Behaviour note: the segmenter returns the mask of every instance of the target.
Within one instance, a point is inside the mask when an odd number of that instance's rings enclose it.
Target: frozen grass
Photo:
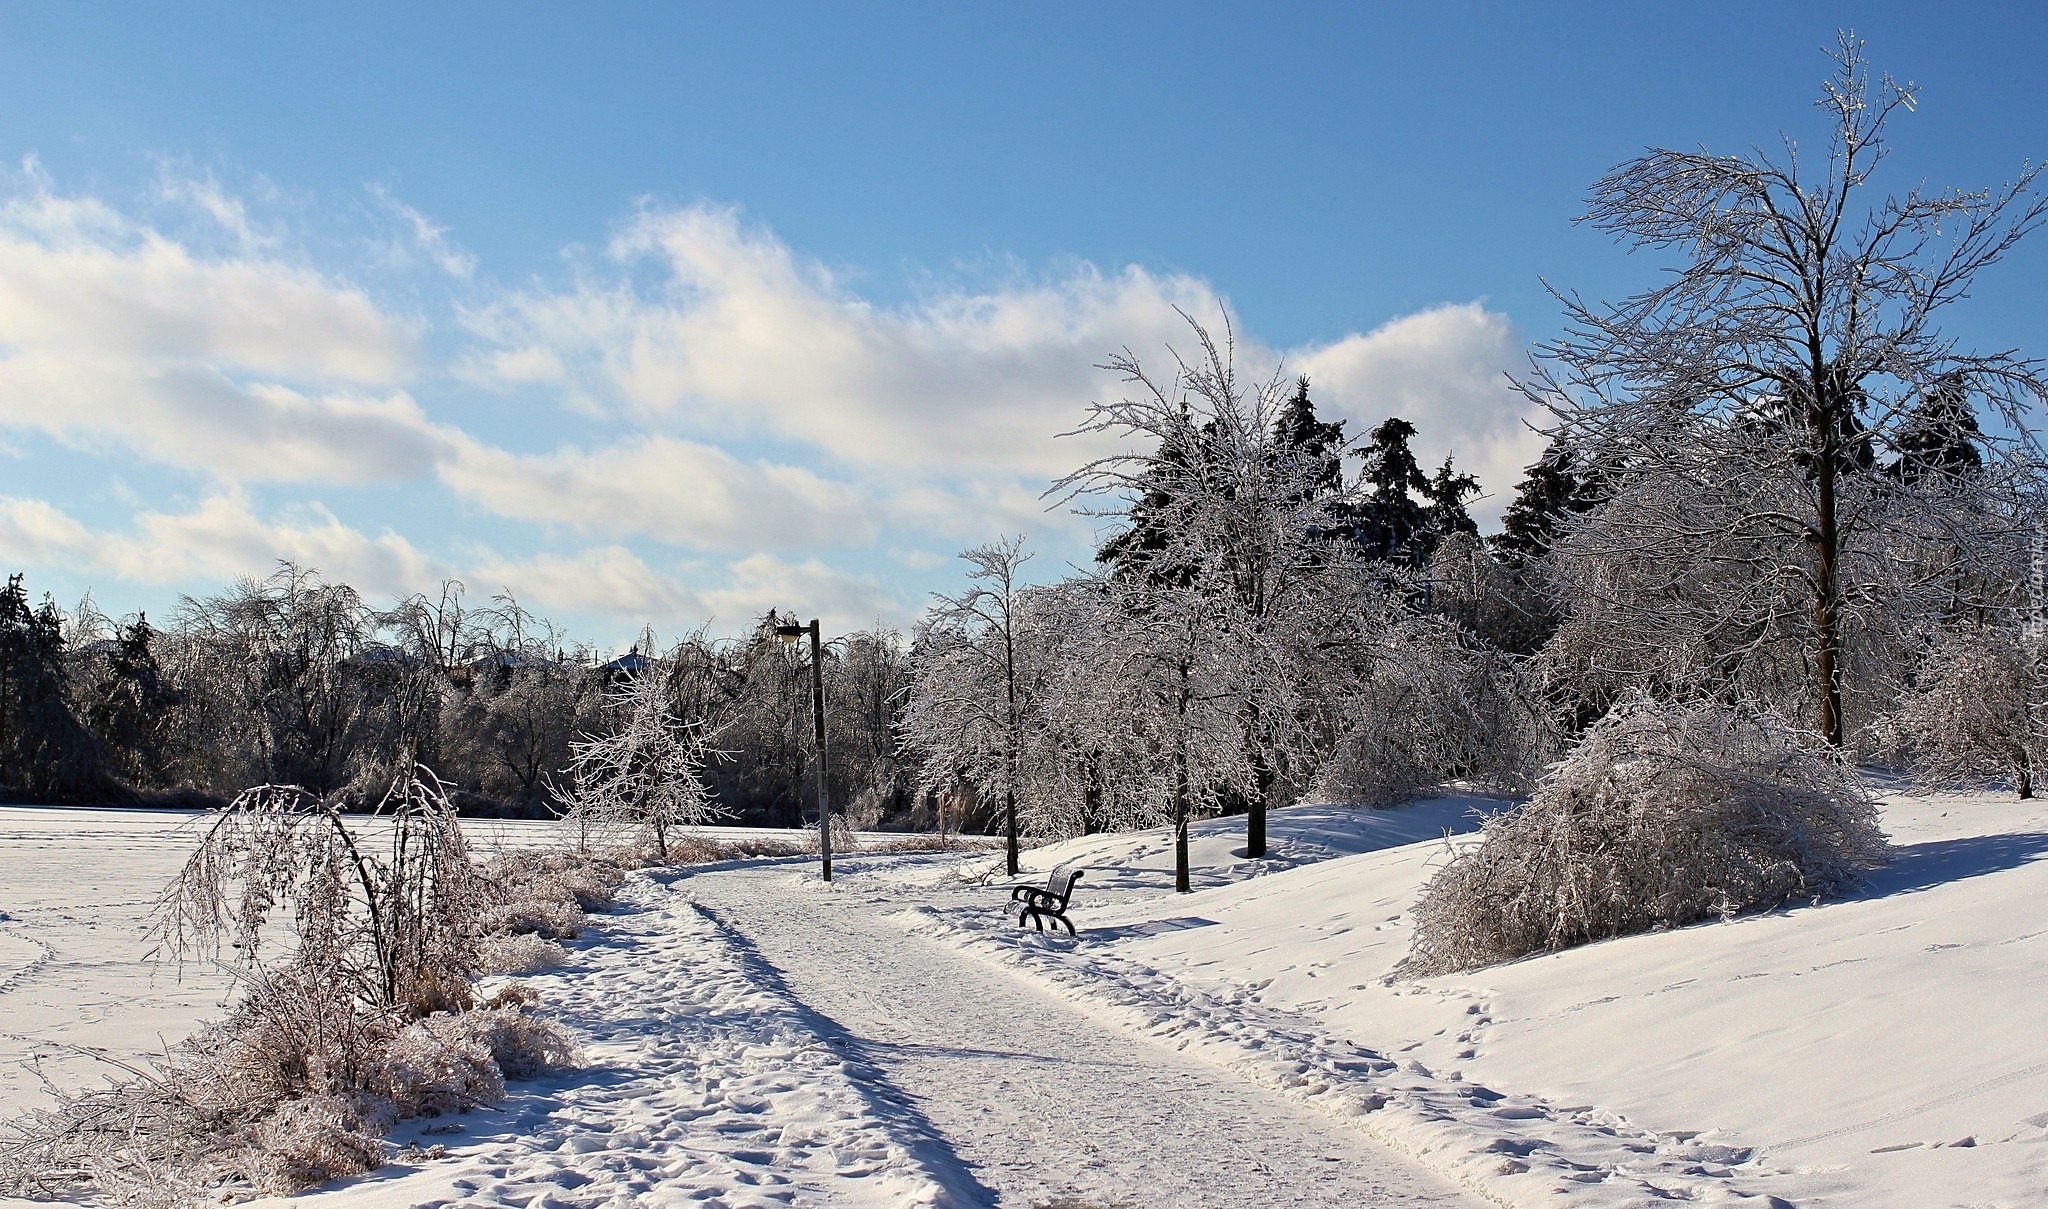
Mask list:
[[[150,933],[173,958],[216,955],[227,940],[238,959],[241,992],[224,1018],[92,1092],[71,1093],[52,1086],[55,1102],[0,1125],[0,1191],[55,1197],[89,1192],[119,1200],[184,1196],[184,1190],[244,1187],[284,1194],[382,1164],[381,1135],[400,1119],[465,1110],[503,1097],[505,1079],[575,1063],[576,1044],[558,1025],[527,1014],[527,1000],[514,994],[475,1008],[471,985],[494,937],[525,936],[520,958],[537,961],[533,920],[581,922],[583,901],[607,902],[620,874],[598,861],[521,859],[521,877],[487,881],[471,860],[452,807],[432,774],[421,770],[392,789],[376,836],[360,835],[328,804],[289,787],[259,786],[208,819],[191,854],[153,907]]]

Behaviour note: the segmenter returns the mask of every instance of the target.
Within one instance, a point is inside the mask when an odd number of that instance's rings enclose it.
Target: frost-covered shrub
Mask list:
[[[335,1178],[372,1171],[384,1162],[384,1150],[375,1125],[364,1120],[356,1105],[340,1096],[324,1095],[286,1100],[251,1130],[248,1150],[249,1180],[261,1192],[288,1196]]]
[[[190,1059],[173,1068],[183,1086],[204,1088],[204,1100],[234,1119],[258,1115],[289,1098],[349,1093],[368,1088],[381,1051],[399,1031],[403,1017],[357,999],[318,970],[297,964],[253,974],[247,988],[223,1019],[204,1028],[187,1047]]]
[[[430,1016],[407,1027],[383,1050],[379,1092],[407,1117],[444,1115],[503,1099],[506,1080],[531,1078],[550,1071],[574,1068],[583,1058],[572,1037],[559,1024],[528,1014],[519,996],[508,1003],[451,1014]]]
[[[490,1007],[453,1016],[448,1023],[484,1047],[505,1078],[515,1080],[531,1079],[553,1071],[573,1069],[581,1064],[584,1056],[571,1035],[555,1022],[527,1013],[519,1001],[506,1006]]]
[[[554,941],[532,932],[526,932],[510,935],[491,935],[482,940],[479,950],[479,967],[481,972],[491,974],[517,975],[535,973],[554,968],[566,961],[567,951]]]
[[[515,900],[492,903],[481,910],[478,917],[479,929],[488,936],[513,936],[534,935],[554,940],[573,939],[579,935],[586,918],[585,913],[572,896],[564,895],[558,897],[523,897]]]
[[[454,1016],[429,1017],[405,1027],[382,1051],[378,1075],[379,1089],[404,1117],[440,1116],[495,1102],[504,1096],[504,1075],[495,1064],[488,1046],[460,1020],[473,1012]]]
[[[1638,700],[1620,706],[1591,728],[1572,754],[1549,772],[1527,804],[1489,820],[1478,843],[1460,850],[1426,888],[1416,908],[1416,933],[1402,973],[1425,975],[1473,968],[1533,953],[1837,893],[1890,858],[1873,799],[1843,760],[1773,716],[1705,704],[1677,705]]]
[[[2048,748],[2048,678],[2040,645],[2012,626],[1959,628],[1942,636],[1893,710],[1872,724],[1872,737],[1881,754],[1906,760],[1919,780],[1941,786],[1989,778],[2010,778],[2020,798],[2033,797],[2035,772]]]
[[[625,876],[626,864],[610,856],[574,850],[522,850],[499,854],[483,866],[481,877],[491,890],[479,914],[479,930],[488,935],[536,934],[549,939],[572,939],[580,933],[588,911],[605,909],[613,903],[615,889]]]
[[[1517,792],[1527,788],[1548,736],[1532,691],[1512,661],[1465,638],[1454,626],[1437,619],[1406,619],[1389,634],[1386,645],[1399,656],[1373,661],[1369,672],[1345,698],[1347,730],[1319,774],[1315,792],[1323,799],[1378,807],[1396,804],[1453,780],[1490,790]]]
[[[859,850],[858,839],[843,815],[835,812],[830,816],[829,826],[832,851],[836,854],[851,854]],[[812,826],[804,832],[804,850],[810,853],[819,853],[821,846],[820,836],[816,827]]]

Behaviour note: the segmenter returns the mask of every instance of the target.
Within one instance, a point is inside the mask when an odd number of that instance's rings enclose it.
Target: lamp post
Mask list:
[[[784,644],[794,644],[807,634],[810,639],[811,664],[813,675],[813,704],[815,751],[814,765],[816,796],[818,802],[822,879],[829,883],[832,877],[829,797],[827,792],[825,754],[825,702],[822,675],[820,625],[818,619],[812,619],[807,627],[792,623],[776,625],[776,634]]]

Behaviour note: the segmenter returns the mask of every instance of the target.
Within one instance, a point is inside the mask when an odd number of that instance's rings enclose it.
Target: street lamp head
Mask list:
[[[778,638],[785,644],[791,644],[796,642],[808,632],[807,627],[793,624],[776,625],[775,632]]]

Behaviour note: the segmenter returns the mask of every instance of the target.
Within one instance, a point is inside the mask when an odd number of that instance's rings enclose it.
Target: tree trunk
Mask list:
[[[1188,817],[1185,805],[1181,810],[1176,824],[1175,847],[1176,864],[1175,869],[1175,889],[1177,893],[1189,893],[1191,889],[1191,865],[1189,852]]]
[[[1176,827],[1176,853],[1175,889],[1177,893],[1188,893],[1191,889],[1190,860],[1188,845],[1188,829],[1191,810],[1190,785],[1187,750],[1187,714],[1191,703],[1190,668],[1185,662],[1179,666],[1180,686],[1177,701],[1177,717],[1179,732],[1176,740],[1175,765],[1174,811]]]
[[[1020,859],[1017,810],[1014,788],[1006,788],[1005,796],[1006,826],[1006,853],[1008,874],[1013,877],[1018,876]]]
[[[1813,536],[1816,555],[1815,593],[1816,669],[1820,699],[1820,731],[1832,747],[1841,748],[1845,740],[1841,710],[1839,600],[1839,569],[1840,537],[1837,512],[1837,484],[1841,458],[1840,435],[1843,430],[1843,410],[1854,405],[1835,384],[1815,348],[1811,422],[1818,431],[1819,447],[1815,465],[1816,491],[1816,526]]]
[[[1258,724],[1259,712],[1254,704],[1251,708],[1251,725],[1248,729],[1251,746],[1249,758],[1254,778],[1253,790],[1247,805],[1246,838],[1246,859],[1261,859],[1267,855],[1267,812],[1271,788],[1278,776],[1272,767],[1268,747],[1263,743]]]
[[[1014,878],[1019,874],[1019,839],[1015,789],[1017,780],[1020,733],[1017,703],[1015,653],[1011,605],[1007,585],[1004,600],[1004,642],[1007,715],[1006,787],[1005,794],[1006,816],[1006,851],[1008,875]]]

